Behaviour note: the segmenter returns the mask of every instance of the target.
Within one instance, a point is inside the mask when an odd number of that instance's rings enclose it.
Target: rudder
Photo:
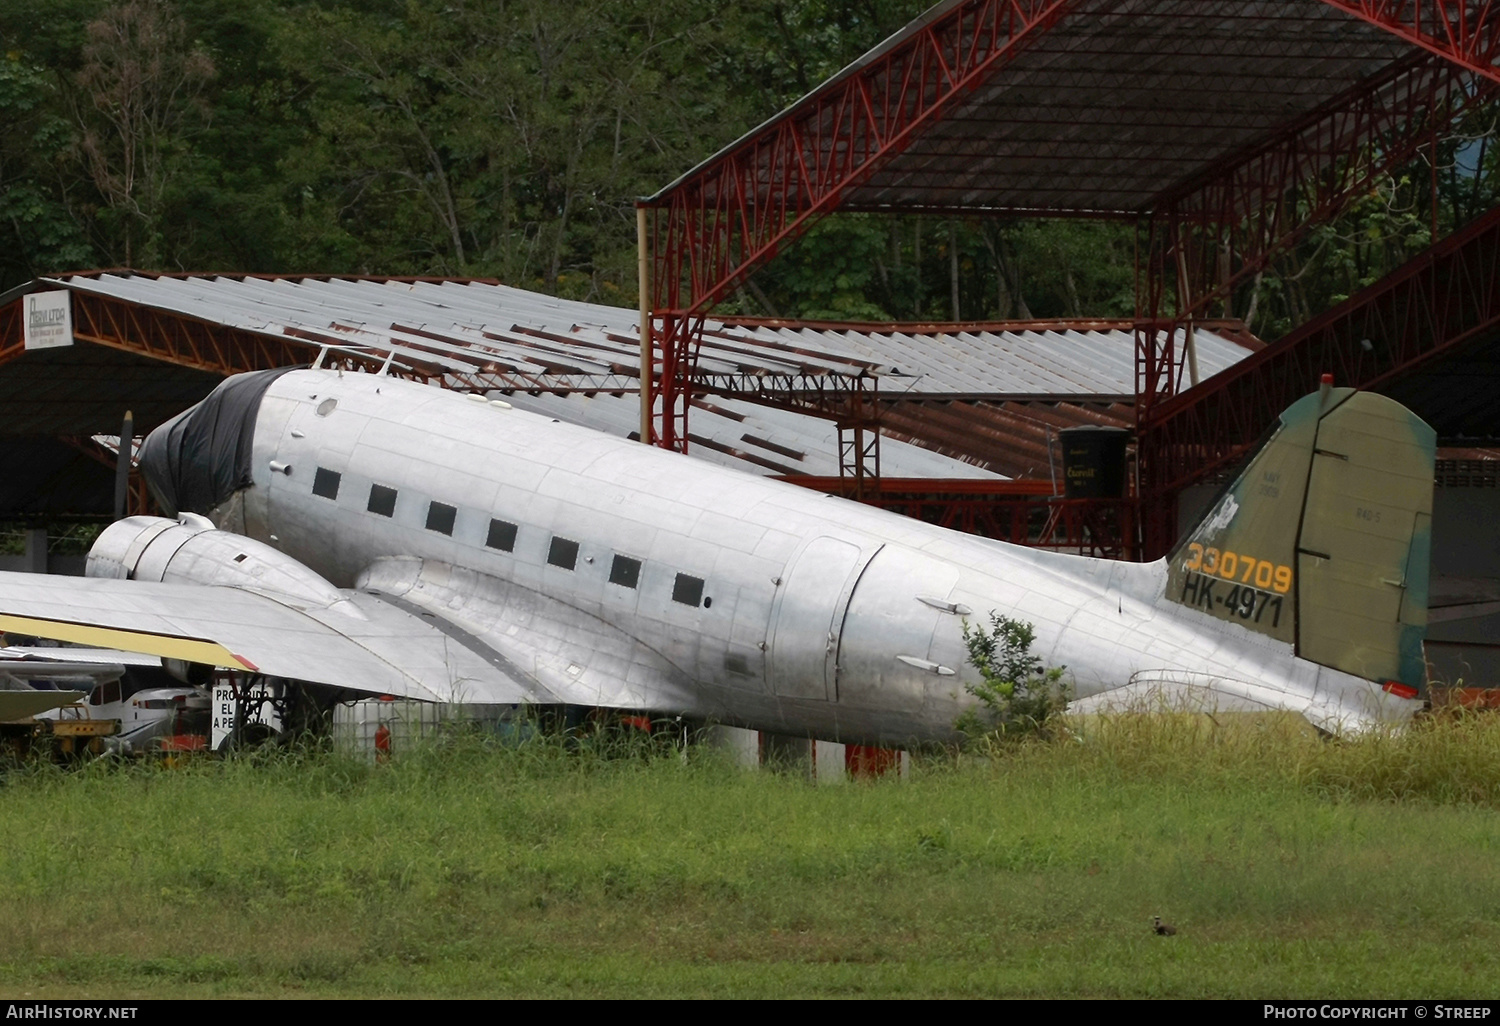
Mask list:
[[[1373,393],[1328,388],[1297,401],[1282,414],[1277,430],[1170,558],[1167,598],[1291,644],[1301,658],[1382,683],[1393,681],[1416,689],[1426,680],[1422,641],[1426,628],[1435,432],[1399,403]]]

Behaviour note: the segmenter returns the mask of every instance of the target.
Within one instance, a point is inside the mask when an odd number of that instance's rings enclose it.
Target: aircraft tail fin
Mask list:
[[[1386,685],[1409,698],[1426,680],[1422,643],[1427,621],[1435,432],[1402,405],[1377,394],[1327,386],[1289,406],[1272,436],[1170,557],[1167,597],[1218,618],[1288,642],[1302,658]]]

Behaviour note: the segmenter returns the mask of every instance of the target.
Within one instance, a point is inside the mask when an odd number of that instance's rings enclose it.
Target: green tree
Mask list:
[[[126,263],[152,269],[494,276],[528,288],[627,306],[635,304],[635,203],[788,105],[922,12],[927,0],[324,0],[12,0],[0,9],[0,278],[6,286],[53,270]],[[723,311],[844,320],[926,320],[1128,316],[1134,311],[1135,226],[1111,222],[849,214],[827,218],[757,273]],[[1431,243],[1431,184],[1438,185],[1437,233],[1451,231],[1496,203],[1495,105],[1475,112],[1429,153],[1379,183],[1335,221],[1312,230],[1232,295],[1225,309],[1271,339],[1381,277]]]
[[[985,745],[1046,732],[1067,704],[1067,687],[1061,682],[1066,667],[1044,668],[1042,660],[1030,651],[1036,637],[1032,624],[991,612],[988,627],[971,625],[965,619],[962,629],[971,665],[980,672],[981,682],[965,684],[966,691],[978,698],[980,705],[963,713],[955,725],[969,744]]]
[[[43,69],[27,62],[18,50],[0,55],[0,288],[6,288],[56,268],[88,266],[94,257],[83,228],[61,197],[74,136],[68,122],[58,114],[54,83]]]
[[[80,106],[81,150],[95,186],[107,205],[118,246],[111,254],[123,266],[159,266],[166,255],[163,222],[169,186],[185,164],[193,159],[189,137],[209,121],[209,106],[201,100],[204,87],[215,75],[214,63],[202,48],[190,45],[185,24],[167,0],[132,0],[107,10],[87,26],[78,83],[85,104]]]
[[[357,265],[410,273],[486,274],[531,287],[623,303],[634,302],[635,201],[743,128],[745,103],[730,83],[715,80],[700,54],[713,54],[720,34],[715,5],[701,0],[596,0],[564,5],[533,0],[455,1],[438,8],[413,1],[378,17],[350,7],[299,9],[286,25],[285,47],[314,73],[315,134],[286,164],[303,195],[319,201],[309,214],[318,225],[337,224]]]

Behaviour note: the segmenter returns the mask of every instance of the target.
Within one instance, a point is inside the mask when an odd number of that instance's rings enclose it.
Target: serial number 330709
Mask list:
[[[1285,594],[1290,591],[1292,580],[1292,569],[1289,565],[1278,564],[1211,547],[1206,548],[1198,543],[1189,543],[1188,556],[1184,569],[1242,584],[1253,584],[1255,588]]]

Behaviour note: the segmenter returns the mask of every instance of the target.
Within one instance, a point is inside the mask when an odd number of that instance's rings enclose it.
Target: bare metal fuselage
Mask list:
[[[1064,666],[1072,693],[1080,698],[1141,681],[1217,685],[1257,706],[1290,708],[1331,729],[1402,717],[1409,710],[1367,681],[1295,658],[1288,645],[1162,599],[1166,563],[1134,564],[1052,554],[980,539],[774,481],[756,478],[492,403],[380,376],[302,370],[277,379],[260,403],[253,444],[253,484],[215,515],[227,526],[273,545],[338,585],[408,595],[478,640],[542,631],[534,672],[609,676],[599,702],[661,709],[769,730],[887,743],[952,737],[955,719],[973,702],[964,685],[979,678],[968,661],[961,625],[996,612],[1034,625],[1034,651],[1048,666]],[[611,582],[618,556],[640,563],[630,584]],[[371,509],[376,486],[396,492],[390,515]],[[495,522],[516,526],[509,552],[492,543]],[[434,502],[455,510],[449,532],[442,514],[433,522]]]

